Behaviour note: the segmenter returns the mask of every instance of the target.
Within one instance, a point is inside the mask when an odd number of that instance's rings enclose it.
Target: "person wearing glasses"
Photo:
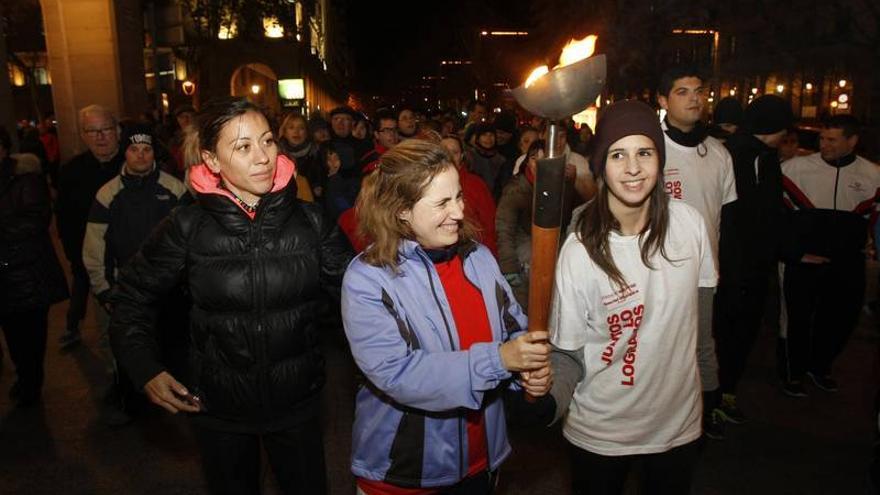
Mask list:
[[[59,236],[66,256],[70,264],[72,276],[69,307],[66,320],[66,328],[59,340],[62,349],[71,348],[80,342],[80,322],[85,316],[90,284],[88,273],[83,263],[83,245],[89,213],[97,192],[103,185],[118,175],[126,156],[120,149],[119,143],[120,129],[116,117],[107,109],[98,105],[90,105],[80,110],[79,115],[80,136],[88,149],[63,165],[59,173],[58,194],[56,205]]]
[[[380,110],[376,115],[377,128],[373,133],[375,146],[360,158],[361,172],[365,173],[373,169],[381,156],[387,151],[398,144],[400,137],[398,133],[398,124],[394,114],[386,110]]]

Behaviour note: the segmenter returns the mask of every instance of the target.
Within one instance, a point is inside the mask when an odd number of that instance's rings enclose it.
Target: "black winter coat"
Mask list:
[[[59,172],[58,195],[56,203],[57,225],[60,239],[69,263],[82,264],[82,249],[88,217],[97,192],[103,185],[120,173],[121,167],[125,160],[125,154],[121,149],[109,162],[101,162],[89,151],[79,154],[62,166]]]
[[[317,414],[319,393],[325,380],[324,361],[317,348],[315,318],[321,289],[337,290],[351,254],[335,225],[324,221],[320,208],[297,200],[294,180],[287,187],[263,196],[253,221],[226,196],[199,193],[196,204],[179,208],[163,221],[121,273],[113,297],[114,307],[110,328],[113,353],[139,388],[166,368],[160,363],[153,324],[158,299],[181,281],[188,286],[192,299],[190,331],[190,377],[180,377],[192,393],[200,397],[207,412],[195,416],[213,427],[237,431],[262,431],[285,428]]]
[[[52,214],[49,189],[44,176],[40,172],[39,159],[33,155],[21,155],[16,159],[8,158],[0,163],[0,313],[10,313],[47,308],[52,304],[68,298],[66,282],[48,232]]]

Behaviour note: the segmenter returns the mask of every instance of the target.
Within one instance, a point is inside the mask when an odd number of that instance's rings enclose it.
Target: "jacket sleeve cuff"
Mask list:
[[[95,295],[96,299],[103,305],[111,302],[111,293],[112,293],[111,289],[106,289],[96,294]]]
[[[484,391],[494,389],[503,381],[511,377],[511,373],[504,367],[500,355],[500,342],[484,342],[474,344],[469,348],[472,386],[473,391]]]
[[[149,356],[131,356],[124,364],[125,369],[133,383],[138,390],[143,390],[145,384],[162,372],[166,370],[164,366]]]

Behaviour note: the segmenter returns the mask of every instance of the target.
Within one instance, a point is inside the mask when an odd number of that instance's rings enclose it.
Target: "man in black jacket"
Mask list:
[[[100,338],[99,343],[108,376],[109,386],[105,405],[100,414],[101,421],[114,427],[130,421],[128,401],[133,395],[134,390],[126,377],[121,376],[109,347],[108,325],[112,307],[110,297],[118,272],[135,254],[157,224],[169,214],[186,192],[185,185],[171,175],[160,170],[161,166],[157,166],[153,146],[155,140],[151,130],[145,126],[135,126],[126,130],[121,145],[125,159],[121,173],[98,189],[88,220],[83,247],[83,262],[88,274],[93,292],[99,304],[96,314]],[[182,334],[186,329],[186,304],[182,295],[176,293],[164,300],[159,314],[160,328],[169,336]],[[181,345],[163,347],[164,352],[177,350]]]
[[[62,166],[59,174],[58,195],[56,206],[58,231],[65,254],[71,266],[72,279],[71,288],[71,299],[67,314],[66,330],[59,340],[63,349],[74,346],[80,342],[79,323],[85,317],[89,288],[89,277],[82,260],[82,250],[88,216],[97,191],[103,185],[118,174],[124,159],[124,154],[119,149],[120,128],[116,119],[110,111],[98,105],[90,105],[79,111],[80,136],[89,148]]]
[[[779,234],[783,224],[782,176],[776,148],[784,136],[793,119],[790,105],[779,96],[765,95],[753,101],[745,110],[743,128],[726,139],[725,146],[733,159],[738,200],[723,208],[719,251],[720,265],[720,283],[716,297],[714,317],[719,363],[719,377],[722,400],[716,411],[726,421],[738,424],[745,421],[745,416],[736,404],[736,389],[761,324],[769,277],[774,276],[779,246]]]

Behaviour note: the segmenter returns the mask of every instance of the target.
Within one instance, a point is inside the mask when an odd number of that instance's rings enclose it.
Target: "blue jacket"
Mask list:
[[[465,275],[482,293],[494,340],[475,344],[467,351],[460,350],[458,335],[448,301],[433,263],[421,247],[413,241],[403,241],[399,250],[401,260],[396,275],[392,270],[369,265],[359,256],[351,263],[344,277],[342,293],[342,312],[345,329],[355,361],[367,380],[357,395],[352,447],[352,471],[356,476],[406,487],[438,487],[452,485],[465,477],[468,467],[465,413],[483,407],[490,469],[495,470],[510,452],[501,397],[501,387],[511,385],[511,374],[503,367],[499,352],[500,343],[515,337],[526,328],[526,318],[488,248],[475,244],[461,251]]]

